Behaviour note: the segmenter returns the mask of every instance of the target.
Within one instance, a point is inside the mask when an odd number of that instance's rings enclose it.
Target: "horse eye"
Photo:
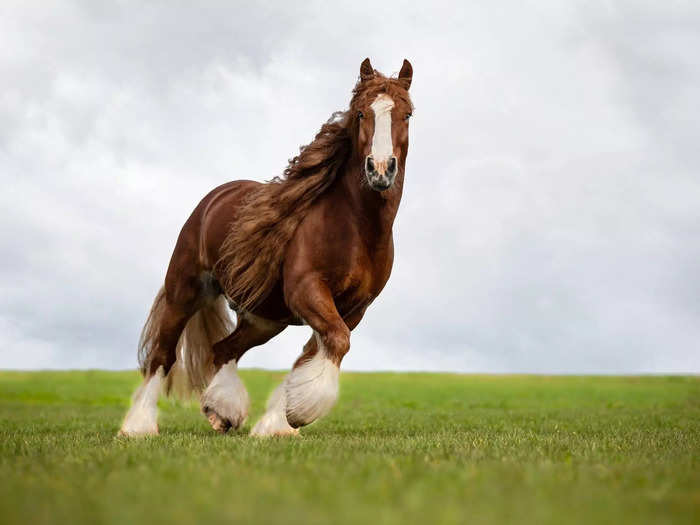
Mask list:
[[[409,112],[409,113],[406,114],[405,119],[405,120],[409,120],[412,115],[413,114]]]
[[[358,114],[358,118],[360,119],[364,118],[364,115],[362,111],[359,111]]]

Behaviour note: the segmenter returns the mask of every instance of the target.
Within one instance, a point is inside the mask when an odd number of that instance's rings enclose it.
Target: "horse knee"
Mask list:
[[[329,358],[334,361],[339,365],[341,360],[348,353],[350,346],[350,330],[345,326],[332,330],[323,335],[321,339],[325,350]]]

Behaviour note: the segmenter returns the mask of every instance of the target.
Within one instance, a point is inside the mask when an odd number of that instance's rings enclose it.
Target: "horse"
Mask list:
[[[313,332],[289,373],[269,397],[265,413],[249,432],[254,436],[282,436],[298,434],[300,428],[326,415],[337,401],[340,364],[350,348],[350,335],[389,280],[394,256],[392,229],[402,195],[412,103],[409,94],[413,72],[410,62],[405,59],[397,76],[386,76],[373,68],[369,59],[363,60],[347,111],[334,113],[308,145],[302,147],[281,175],[265,183],[238,179],[215,188],[200,201],[180,231],[163,284],[153,303],[139,340],[138,359],[143,378],[121,427],[120,436],[158,435],[157,403],[161,390],[170,394],[178,384],[200,395],[201,410],[214,430],[223,433],[240,427],[248,416],[249,395],[237,373],[238,362],[247,351],[270,340],[290,325],[308,325]]]

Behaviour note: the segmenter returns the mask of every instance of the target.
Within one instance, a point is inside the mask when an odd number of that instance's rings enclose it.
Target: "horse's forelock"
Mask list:
[[[384,93],[388,95],[394,100],[400,100],[408,106],[412,108],[412,103],[408,91],[403,83],[398,78],[392,77],[387,77],[376,71],[374,77],[365,80],[359,79],[353,90],[353,95],[350,106],[351,111],[354,112],[371,104],[379,94]]]

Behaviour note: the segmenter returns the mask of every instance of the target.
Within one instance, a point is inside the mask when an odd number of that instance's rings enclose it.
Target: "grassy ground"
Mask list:
[[[341,378],[341,400],[329,417],[303,430],[302,438],[257,440],[240,433],[214,435],[194,404],[161,401],[160,437],[126,441],[115,436],[138,378],[137,373],[79,372],[0,373],[0,523],[232,523],[538,523],[700,523],[700,379],[679,377],[573,377],[473,376],[430,374],[344,374]],[[261,414],[266,396],[283,374],[263,371],[242,371],[253,400],[252,418]]]

